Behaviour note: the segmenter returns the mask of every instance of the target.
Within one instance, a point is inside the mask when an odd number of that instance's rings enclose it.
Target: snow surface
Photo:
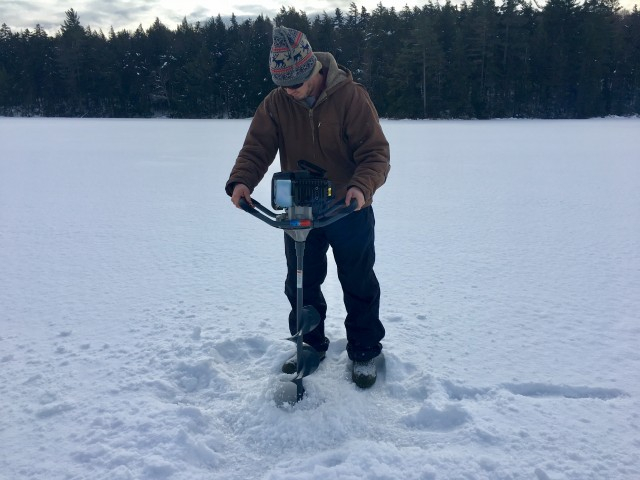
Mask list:
[[[327,279],[329,353],[317,372],[306,379],[307,397],[293,408],[277,409],[272,398],[282,361],[293,351],[287,337],[282,233],[233,207],[222,188],[248,128],[248,120],[177,121],[172,120],[0,119],[0,479],[263,479],[267,480],[388,479],[639,479],[640,471],[640,119],[600,119],[577,121],[382,121],[392,147],[390,180],[376,195],[378,273],[383,293],[381,317],[387,329],[380,381],[369,391],[358,390],[349,380],[341,293],[334,270]],[[268,205],[270,183],[265,180],[253,196]]]

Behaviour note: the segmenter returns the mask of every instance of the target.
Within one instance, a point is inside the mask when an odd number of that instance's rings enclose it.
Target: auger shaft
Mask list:
[[[303,352],[302,315],[303,309],[303,263],[305,247],[305,241],[296,241],[295,244],[296,255],[297,273],[296,284],[297,288],[296,293],[296,323],[297,327],[296,349],[298,372],[299,374],[302,366]],[[302,378],[299,378],[299,381],[295,382],[297,387],[297,401],[302,400],[305,390],[302,383]]]

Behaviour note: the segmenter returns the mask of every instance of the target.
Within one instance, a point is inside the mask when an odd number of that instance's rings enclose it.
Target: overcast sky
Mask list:
[[[156,17],[169,28],[174,29],[185,16],[190,23],[217,16],[228,17],[233,13],[240,18],[255,18],[261,14],[273,19],[282,6],[293,6],[299,11],[304,11],[311,19],[325,11],[331,15],[337,7],[346,12],[352,0],[302,0],[290,2],[263,0],[259,1],[177,0],[0,0],[0,24],[5,23],[15,32],[33,28],[38,24],[46,30],[49,35],[55,35],[65,18],[65,11],[72,8],[78,13],[82,26],[97,30],[102,29],[106,34],[111,26],[117,31],[124,29],[134,30],[140,25],[146,30],[154,21]],[[410,7],[425,5],[429,0],[362,0],[354,2],[359,8],[364,7],[370,12],[380,3],[387,8],[395,7],[399,11],[406,5]],[[631,9],[633,5],[640,4],[640,0],[620,0],[621,6]],[[451,0],[455,4],[459,0]],[[541,5],[545,0],[539,0]]]
[[[282,7],[293,6],[296,10],[305,12],[312,20],[315,15],[324,11],[331,14],[338,8],[347,11],[352,0],[301,0],[294,2],[259,0],[242,1],[238,0],[221,1],[216,0],[43,0],[0,0],[0,23],[6,23],[14,32],[28,28],[32,29],[39,23],[51,36],[57,32],[65,18],[65,11],[72,8],[79,14],[81,24],[96,30],[102,29],[106,34],[111,26],[117,31],[124,29],[134,30],[141,24],[145,31],[153,23],[156,17],[169,28],[174,29],[185,16],[191,24],[220,14],[223,17],[230,17],[232,13],[241,18],[251,17],[255,19],[260,13],[273,19]],[[422,5],[429,1],[385,0],[365,0],[355,2],[359,8],[364,6],[370,12],[380,3],[389,8],[403,9],[404,5]]]

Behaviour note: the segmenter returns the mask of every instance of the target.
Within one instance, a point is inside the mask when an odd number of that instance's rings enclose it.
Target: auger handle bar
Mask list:
[[[323,227],[329,225],[353,212],[357,207],[357,200],[353,199],[349,205],[345,205],[342,201],[336,203],[323,213],[317,219],[291,219],[285,218],[286,214],[278,214],[265,207],[259,202],[251,197],[254,208],[242,197],[239,201],[239,205],[243,210],[271,226],[285,230],[299,230]]]

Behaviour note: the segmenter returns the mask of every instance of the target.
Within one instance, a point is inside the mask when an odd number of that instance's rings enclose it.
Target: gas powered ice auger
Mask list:
[[[276,390],[275,397],[277,405],[294,404],[303,398],[305,390],[301,379],[311,374],[318,368],[320,361],[319,353],[311,346],[303,342],[303,335],[315,329],[321,321],[319,312],[311,305],[303,306],[303,261],[306,239],[312,229],[326,226],[344,217],[354,211],[358,203],[354,199],[348,207],[343,201],[334,201],[331,181],[324,178],[326,171],[301,159],[297,164],[302,170],[291,172],[280,172],[273,175],[271,202],[273,209],[286,211],[279,214],[270,210],[252,198],[253,208],[242,198],[239,203],[242,209],[271,226],[281,229],[295,241],[297,267],[296,316],[297,332],[287,339],[296,344],[297,371],[294,378],[281,384]]]

